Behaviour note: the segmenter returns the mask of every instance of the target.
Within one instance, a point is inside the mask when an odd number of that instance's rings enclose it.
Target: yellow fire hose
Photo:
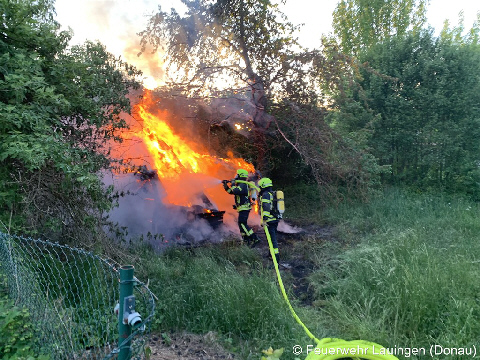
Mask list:
[[[267,239],[271,256],[273,261],[279,285],[284,298],[294,318],[302,327],[310,338],[316,343],[316,347],[308,350],[310,350],[305,360],[332,360],[349,357],[357,359],[382,360],[398,360],[398,358],[392,355],[381,345],[371,342],[363,340],[358,340],[348,341],[336,338],[324,338],[320,340],[315,337],[296,314],[289,300],[285,290],[279,270],[273,247],[267,225],[265,223],[264,229]]]

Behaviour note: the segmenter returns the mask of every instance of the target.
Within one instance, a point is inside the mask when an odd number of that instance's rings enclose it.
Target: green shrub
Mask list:
[[[12,301],[8,299],[0,282],[0,358],[7,360],[31,360],[35,359],[42,360],[47,360],[50,358],[44,355],[40,355],[35,351],[33,326],[30,321],[30,316],[28,310],[20,308],[14,305]]]
[[[319,225],[325,222],[323,213],[327,207],[325,204],[326,200],[319,189],[318,185],[313,183],[309,184],[299,182],[299,183],[281,188],[279,189],[284,191],[285,197],[285,219],[288,221],[293,219],[296,223],[303,224],[310,224],[314,223]]]

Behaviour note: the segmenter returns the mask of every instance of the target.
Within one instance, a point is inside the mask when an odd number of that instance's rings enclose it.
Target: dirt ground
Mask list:
[[[196,335],[187,333],[167,334],[166,336],[158,335],[152,335],[150,340],[149,347],[152,350],[150,360],[218,360],[237,359],[234,354],[228,352],[217,343],[216,335],[210,332],[205,335]]]
[[[218,342],[215,333],[211,332],[204,335],[197,335],[183,332],[185,333],[167,334],[152,334],[148,345],[152,351],[150,360],[214,360],[239,359],[239,357],[223,348]],[[293,280],[293,290],[298,299],[306,305],[311,305],[312,295],[308,286],[307,277],[313,270],[314,266],[304,259],[296,257],[283,262],[280,258],[281,272],[289,272]],[[283,233],[279,233],[278,240],[279,248],[285,250],[290,247],[297,241],[302,241],[304,235],[314,235],[326,238],[332,238],[331,229],[314,226],[309,227],[305,227],[298,233],[293,234]],[[271,265],[271,260],[269,257],[269,251],[266,239],[261,233],[257,233],[261,238],[261,243],[256,248],[262,256],[265,266]]]

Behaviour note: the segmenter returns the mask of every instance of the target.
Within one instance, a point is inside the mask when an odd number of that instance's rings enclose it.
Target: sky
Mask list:
[[[154,87],[163,76],[162,67],[162,62],[158,55],[147,52],[137,56],[140,50],[139,38],[136,34],[145,29],[148,17],[156,12],[159,2],[164,11],[174,6],[180,11],[179,0],[84,0],[80,1],[64,0],[56,0],[57,21],[66,29],[71,28],[75,34],[70,44],[74,45],[82,43],[86,40],[98,40],[106,46],[108,51],[134,65],[144,72],[147,87]],[[289,21],[296,25],[303,24],[302,29],[298,35],[301,45],[310,48],[319,47],[321,35],[331,33],[332,14],[339,0],[287,0],[287,4],[280,8],[288,17]],[[427,22],[438,32],[442,29],[444,21],[448,20],[451,25],[457,25],[460,11],[464,11],[464,24],[466,29],[471,28],[480,10],[480,0],[431,0],[427,12]]]

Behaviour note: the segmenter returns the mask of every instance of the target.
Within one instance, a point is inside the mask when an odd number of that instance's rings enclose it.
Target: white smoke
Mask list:
[[[280,220],[278,226],[277,230],[280,232],[285,233],[292,234],[299,233],[304,231],[303,229],[296,226],[293,226],[287,223],[283,220]]]
[[[164,203],[166,193],[158,179],[142,180],[139,176],[132,173],[117,175],[110,174],[103,179],[106,186],[113,185],[115,190],[124,194],[118,199],[118,206],[108,214],[110,220],[127,230],[127,239],[132,240],[142,237],[151,241],[155,248],[160,249],[173,244],[185,245],[198,243],[204,240],[219,241],[223,233],[229,230],[223,226],[213,229],[207,220],[195,217],[191,207],[180,206]]]

